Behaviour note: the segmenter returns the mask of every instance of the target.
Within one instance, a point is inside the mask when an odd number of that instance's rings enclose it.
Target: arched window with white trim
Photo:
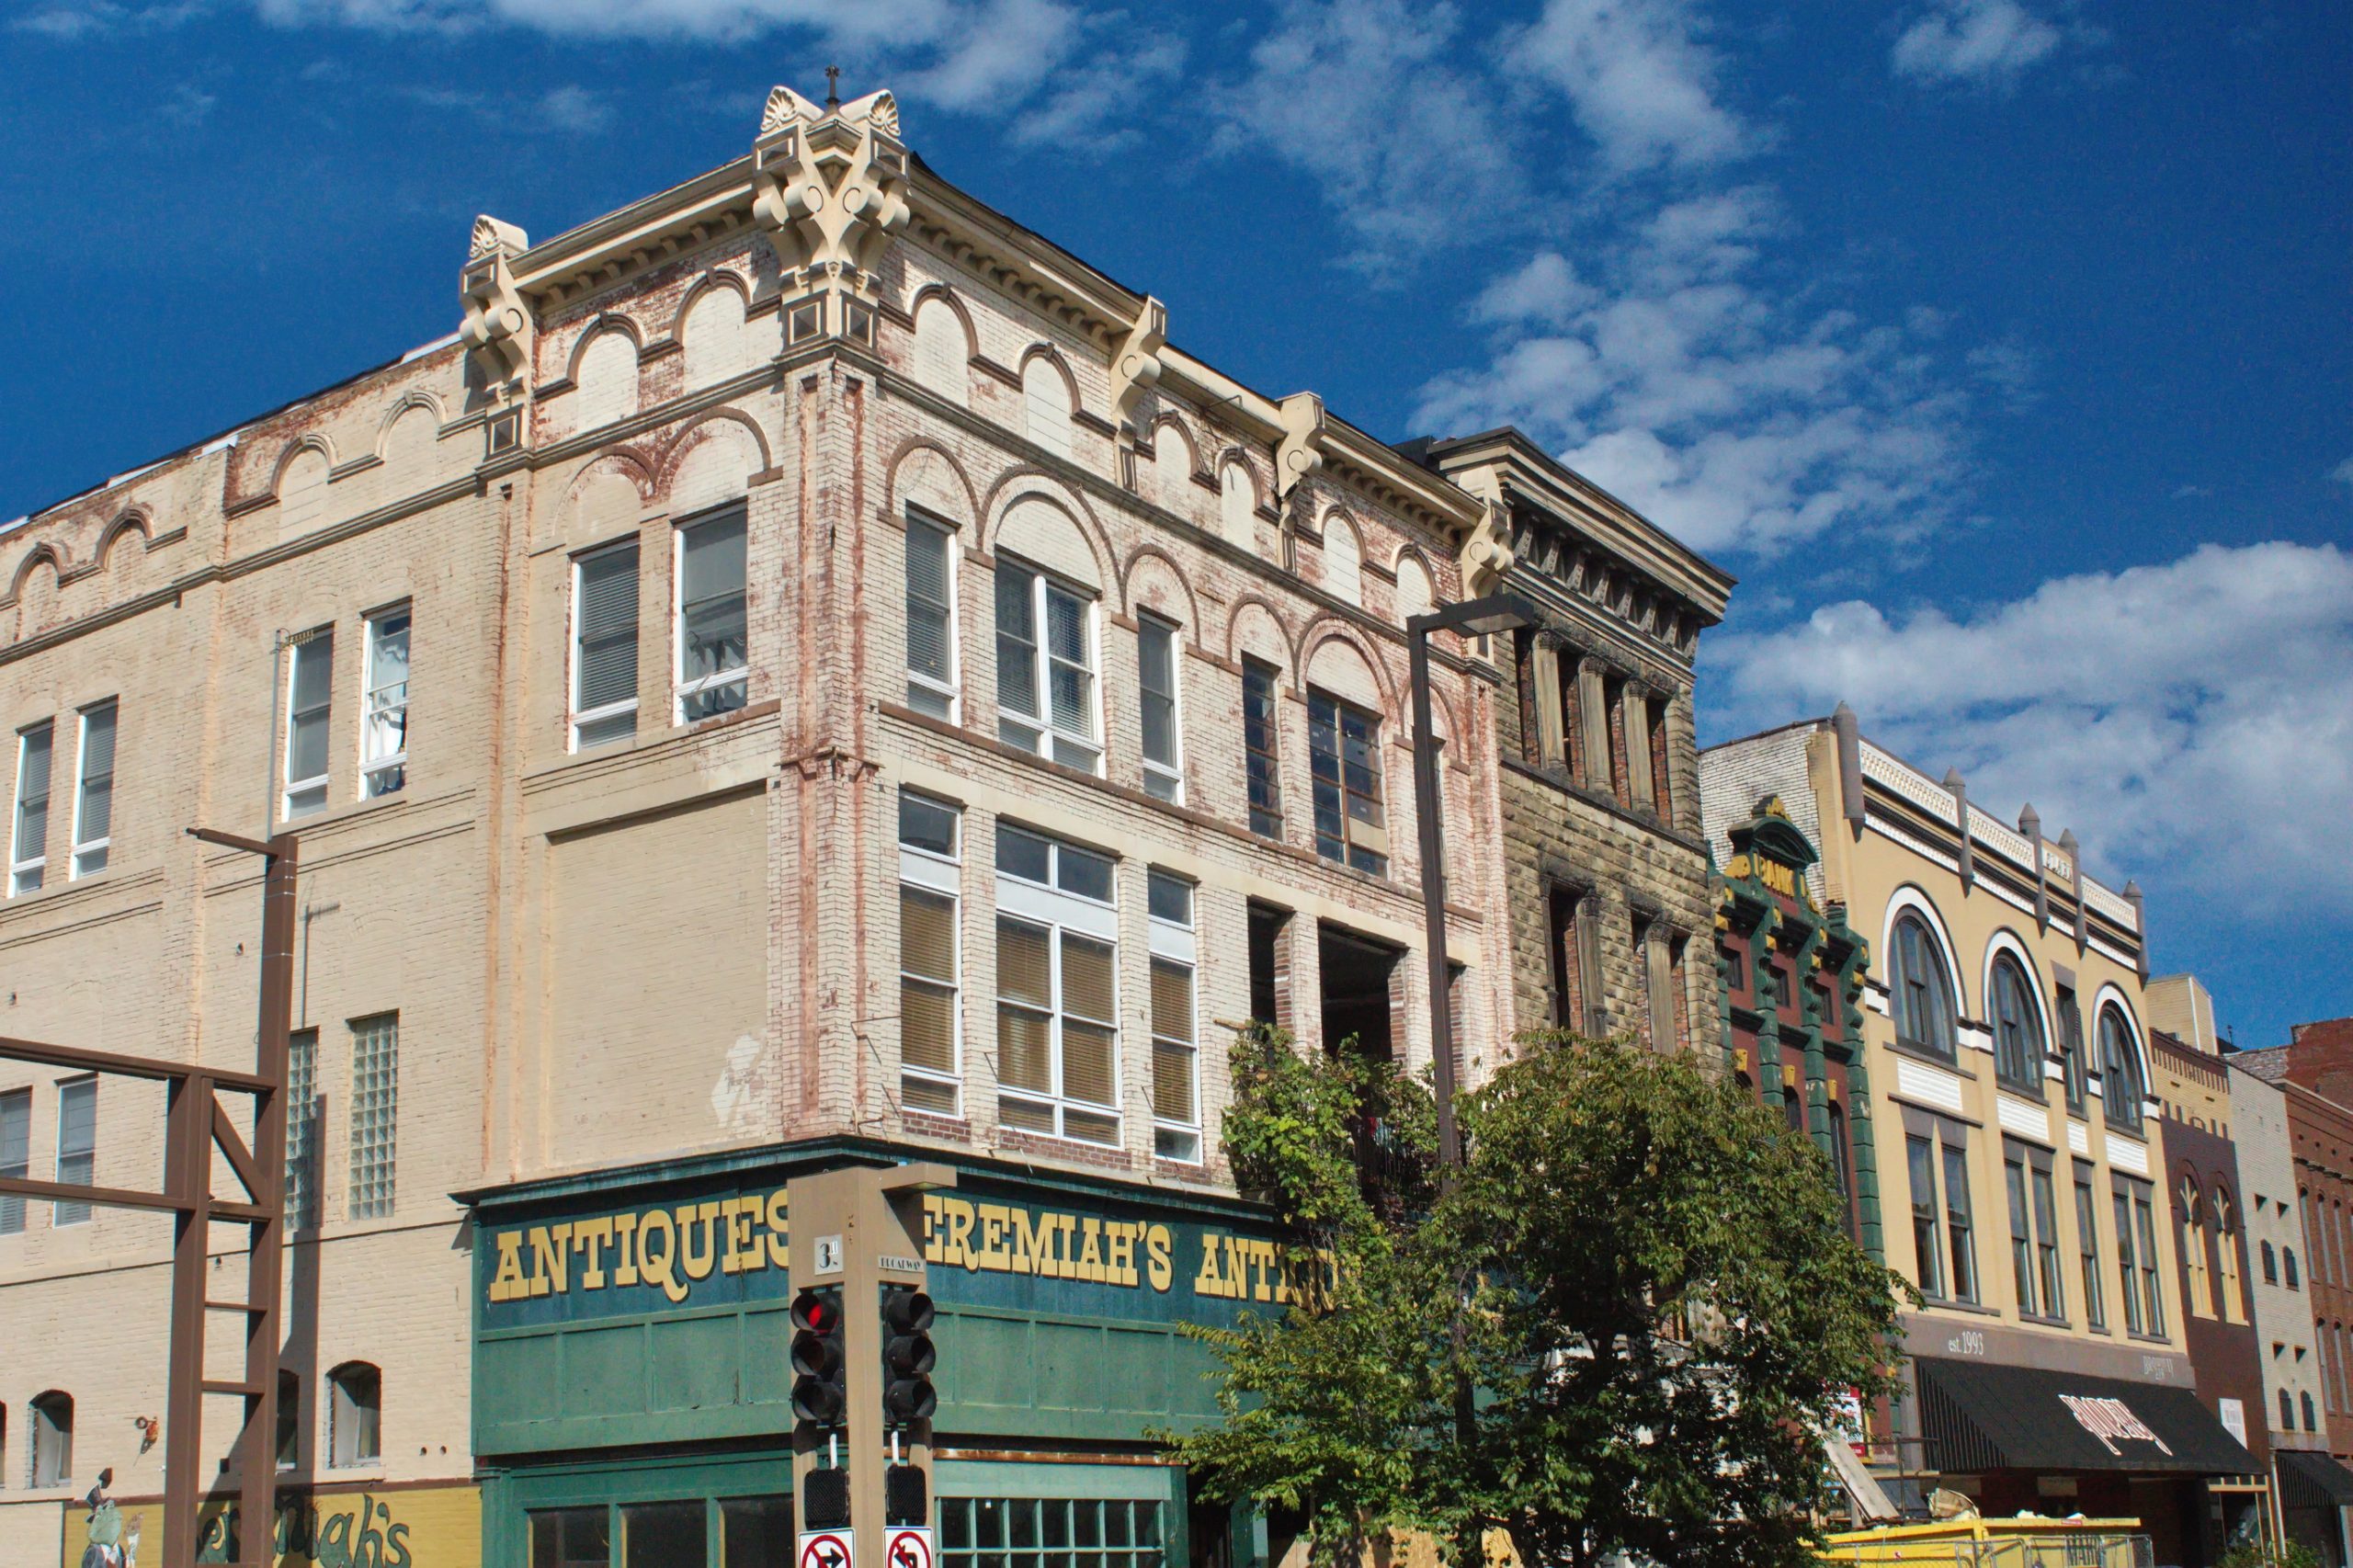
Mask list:
[[[333,1468],[354,1468],[381,1462],[381,1373],[377,1366],[358,1360],[342,1364],[330,1372],[329,1452]]]
[[[2097,1032],[2105,1118],[2110,1125],[2138,1132],[2143,1119],[2144,1090],[2134,1034],[2120,1009],[2111,1004],[2101,1008]]]
[[[41,1393],[29,1402],[31,1456],[29,1484],[36,1488],[69,1485],[74,1472],[74,1400],[68,1392],[53,1390]]]
[[[2015,954],[2005,951],[1995,954],[1991,971],[1991,1011],[1995,1044],[1997,1079],[2006,1086],[2040,1097],[2042,1093],[2042,1067],[2046,1051],[2040,1014],[2034,999],[2034,988]]]
[[[1952,980],[1934,935],[1919,914],[1907,911],[1896,920],[1890,988],[1892,1011],[1900,1042],[1949,1059],[1956,1054],[1954,993]]]

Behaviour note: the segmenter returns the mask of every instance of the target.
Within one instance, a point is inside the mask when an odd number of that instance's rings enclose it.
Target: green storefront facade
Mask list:
[[[793,1177],[848,1165],[891,1165],[919,1156],[863,1141],[830,1140],[547,1180],[460,1195],[473,1210],[472,1440],[483,1483],[483,1564],[503,1568],[790,1568],[792,1534],[788,1185]],[[941,1568],[1251,1568],[1265,1558],[1264,1524],[1245,1515],[1190,1506],[1184,1471],[1165,1464],[1146,1433],[1213,1420],[1215,1357],[1178,1325],[1279,1310],[1289,1292],[1265,1210],[1235,1200],[981,1160],[947,1158],[958,1183],[921,1198],[926,1287],[938,1304],[934,1492]]]

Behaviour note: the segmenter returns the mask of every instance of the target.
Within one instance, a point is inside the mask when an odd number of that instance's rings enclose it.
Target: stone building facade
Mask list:
[[[926,1244],[941,1308],[942,1508],[1079,1507],[1135,1540],[1137,1568],[1264,1537],[1194,1509],[1143,1434],[1206,1415],[1180,1318],[1270,1298],[1218,1145],[1231,1026],[1269,1017],[1302,1044],[1429,1057],[1404,621],[1506,574],[1605,660],[1590,778],[1522,746],[1511,652],[1442,637],[1434,652],[1456,1018],[1474,1074],[1546,993],[1544,949],[1511,918],[1540,864],[1602,897],[1597,1023],[1712,1030],[1703,966],[1676,960],[1708,918],[1688,696],[1691,645],[1729,585],[1512,436],[1400,455],[1300,394],[1270,399],[1169,345],[1165,311],[934,175],[907,148],[889,94],[824,107],[778,88],[745,157],[541,244],[484,217],[461,274],[462,331],[0,531],[0,710],[9,724],[10,858],[0,915],[9,1035],[211,1062],[249,1060],[258,924],[256,869],[185,827],[302,837],[284,1458],[294,1494],[479,1522],[484,1561],[515,1565],[616,1531],[767,1529],[784,1477],[782,1181],[829,1164],[935,1158],[962,1175]],[[159,1489],[161,1455],[133,1422],[162,1408],[165,1246],[151,1221],[0,1210],[0,1561],[56,1561],[66,1506],[104,1465],[132,1506]],[[160,1097],[0,1063],[0,1165],[136,1186],[160,1159]],[[612,1236],[675,1239],[661,1268]],[[1637,924],[1669,983],[1632,960]],[[1555,824],[1540,862],[1529,801]]]
[[[1549,457],[1516,430],[1412,445],[1431,468],[1487,503],[1502,521],[1506,547],[1495,585],[1534,607],[1540,623],[1513,635],[1505,698],[1495,710],[1514,996],[1522,1028],[1560,1027],[1713,1052],[1721,1035],[1708,938],[1711,923],[1691,692],[1698,636],[1721,619],[1733,580],[1626,506]]]

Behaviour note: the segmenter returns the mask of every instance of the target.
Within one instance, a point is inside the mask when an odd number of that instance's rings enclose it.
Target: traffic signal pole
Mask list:
[[[887,1167],[850,1167],[793,1177],[788,1185],[791,1248],[790,1281],[795,1290],[831,1286],[841,1287],[847,1401],[842,1426],[829,1429],[806,1420],[795,1422],[794,1487],[801,1529],[815,1527],[806,1511],[810,1474],[827,1465],[829,1439],[838,1439],[838,1461],[848,1470],[849,1526],[855,1532],[860,1568],[884,1568],[886,1467],[891,1463],[891,1436],[884,1415],[883,1334],[881,1306],[883,1286],[926,1287],[922,1241],[921,1194],[957,1184],[954,1170],[928,1161]],[[901,1431],[899,1462],[918,1467],[930,1496],[930,1428],[928,1421],[911,1423]]]

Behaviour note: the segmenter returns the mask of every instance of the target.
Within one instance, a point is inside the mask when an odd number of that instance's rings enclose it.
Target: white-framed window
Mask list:
[[[43,885],[54,730],[53,722],[45,720],[18,731],[17,789],[10,852],[9,892],[13,895],[39,890]]]
[[[1183,798],[1179,690],[1179,634],[1174,624],[1147,613],[1137,618],[1143,776],[1146,790],[1157,799],[1178,803]]]
[[[1004,1126],[1111,1146],[1120,1142],[1117,935],[1113,862],[1108,857],[1001,823],[996,833],[998,1118]]]
[[[341,1364],[327,1375],[331,1392],[329,1415],[329,1464],[335,1468],[350,1468],[378,1463],[381,1460],[381,1374],[378,1368],[363,1361]]]
[[[1097,668],[1096,600],[1092,595],[1010,559],[1000,559],[995,568],[1000,739],[1086,772],[1099,772],[1102,764]]]
[[[398,1085],[398,1014],[389,1013],[352,1020],[352,1089],[349,1116],[350,1134],[348,1219],[388,1217],[394,1210]]]
[[[748,695],[748,659],[746,512],[740,503],[681,525],[676,531],[676,671],[677,723],[691,722],[744,708]]]
[[[334,628],[326,625],[290,640],[287,655],[283,817],[290,820],[316,812],[326,806],[329,778],[329,740],[333,681]]]
[[[957,716],[954,535],[947,527],[910,510],[906,518],[905,583],[907,701],[911,710],[952,722]],[[938,306],[938,313],[947,314],[946,306]]]
[[[405,604],[379,611],[366,619],[363,653],[361,736],[361,799],[373,799],[397,792],[404,787],[407,755],[407,717],[412,619],[411,608]]]
[[[75,880],[103,871],[108,863],[111,834],[111,808],[117,744],[118,700],[109,699],[83,709],[80,713],[76,796],[70,875]]]
[[[633,537],[574,558],[571,748],[575,752],[634,736],[637,723],[638,685],[639,543]]]
[[[97,1104],[97,1079],[93,1075],[64,1081],[59,1085],[59,1108],[54,1180],[62,1184],[91,1185],[95,1180],[96,1118]],[[52,1225],[60,1227],[87,1223],[93,1215],[90,1203],[80,1201],[58,1201],[53,1208]]]
[[[950,1117],[961,1115],[961,812],[953,804],[903,791],[899,798],[901,946],[902,1102],[905,1108]]]
[[[1200,1159],[1194,883],[1156,869],[1148,873],[1148,892],[1154,1147],[1158,1156],[1188,1162]]]

